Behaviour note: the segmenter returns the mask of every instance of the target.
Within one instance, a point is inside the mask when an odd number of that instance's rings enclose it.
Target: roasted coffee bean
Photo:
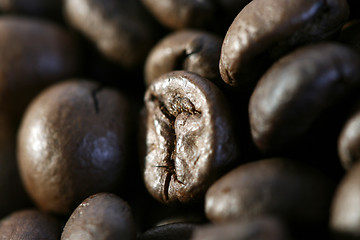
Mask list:
[[[162,239],[171,240],[189,240],[191,237],[192,233],[196,226],[196,225],[188,223],[176,223],[172,224],[168,224],[152,228],[143,233],[139,235],[137,239],[140,240],[158,240]]]
[[[213,184],[206,193],[205,204],[205,213],[210,220],[217,223],[238,220],[245,220],[265,215],[269,215],[281,218],[288,224],[299,227],[306,227],[317,226],[326,223],[332,195],[335,186],[329,178],[316,169],[304,164],[289,159],[279,158],[269,158],[248,163],[239,166],[228,173]]]
[[[269,62],[273,61],[284,55],[295,47],[311,42],[327,39],[331,37],[340,30],[342,26],[348,18],[349,12],[348,6],[346,0],[333,0],[329,1],[319,0],[277,0],[273,1],[263,0],[254,0],[247,4],[237,16],[228,30],[223,43],[222,48],[220,62],[220,70],[221,76],[226,83],[232,86],[237,86],[244,91],[251,91],[256,82],[263,72]]]
[[[191,240],[220,240],[218,239],[227,240],[289,240],[289,234],[287,229],[285,225],[279,220],[275,218],[266,216],[267,217],[261,217],[249,220],[228,222],[220,224],[209,224],[197,227],[194,229]]]
[[[331,208],[330,224],[330,228],[335,240],[336,239],[347,240],[351,240],[360,239],[360,207],[358,199],[360,199],[360,187],[359,189],[360,181],[360,163],[355,163],[349,170],[343,178],[338,185],[334,196]]]
[[[149,85],[163,74],[176,70],[184,70],[196,73],[209,80],[214,81],[220,81],[220,76],[218,66],[220,55],[222,40],[219,36],[204,31],[186,30],[182,30],[171,33],[167,36],[154,47],[147,58],[145,66],[145,80],[147,85]]]
[[[226,102],[220,90],[212,83],[196,74],[184,71],[175,71],[164,75],[148,87],[145,97],[146,114],[145,112],[146,135],[143,141],[146,146],[144,161],[144,176],[145,184],[150,194],[163,203],[192,202],[203,198],[205,192],[210,185],[223,171],[237,160],[236,155],[237,151],[234,133]]]
[[[149,10],[157,19],[161,23],[165,26],[172,29],[195,28],[200,28],[208,25],[214,17],[215,9],[215,4],[211,1],[182,0],[170,0],[166,1],[146,0],[142,0],[143,3]]]
[[[315,120],[319,118],[322,114],[347,96],[354,92],[360,85],[360,56],[352,50],[344,46],[333,43],[322,43],[305,47],[297,50],[286,56],[273,65],[261,79],[257,85],[251,97],[249,107],[249,113],[252,136],[257,147],[264,151],[283,150],[289,147],[293,147],[306,133]]]
[[[50,1],[44,0],[34,0],[30,1],[26,0],[0,0],[0,12],[5,13],[21,14],[32,15],[42,17],[55,17],[54,16],[60,17],[61,14],[62,0],[54,0]]]
[[[109,59],[119,64],[125,68],[135,68],[140,66],[145,61],[146,55],[157,39],[156,26],[155,22],[142,6],[138,0],[65,0],[65,7],[66,18],[71,26],[79,31],[96,45],[97,49],[105,56]]]
[[[129,113],[127,100],[118,92],[109,88],[102,87],[93,82],[77,80],[69,80],[50,87],[40,94],[30,105],[21,124],[18,139],[18,157],[21,176],[29,193],[40,209],[60,214],[69,214],[87,197],[100,191],[113,192],[118,190],[124,174],[128,156],[127,151],[129,147],[128,137],[129,127]]]
[[[76,43],[74,39],[67,31],[56,25],[45,21],[29,18],[5,15],[0,17],[0,63],[1,67],[0,76],[0,111],[5,111],[14,116],[15,120],[20,118],[28,102],[44,87],[68,77],[72,76],[78,72],[80,63],[80,58]]]
[[[92,240],[104,240],[121,239],[128,240],[135,239],[135,229],[134,222],[130,207],[127,203],[115,194],[105,193],[98,193],[87,198],[77,207],[70,217],[65,226],[61,238],[63,240],[77,240],[81,239]]]
[[[42,239],[51,240],[57,240],[60,238],[61,230],[60,222],[51,216],[34,209],[27,210],[23,210],[15,212],[0,221],[0,240],[38,240]]]

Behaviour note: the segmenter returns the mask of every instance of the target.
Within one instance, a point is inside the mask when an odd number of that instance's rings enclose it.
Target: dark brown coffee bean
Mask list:
[[[189,240],[191,237],[192,233],[196,226],[196,225],[188,223],[176,223],[172,224],[168,224],[152,228],[143,233],[139,235],[137,239],[140,240],[158,240],[162,239],[171,240]]]
[[[26,0],[0,0],[0,12],[6,13],[21,14],[33,15],[41,17],[53,17],[54,15],[59,16],[60,16],[62,4],[62,0],[54,0],[50,1],[44,0],[34,0],[30,1]]]
[[[84,200],[75,210],[70,217],[65,226],[61,238],[63,240],[77,240],[81,239],[92,240],[106,240],[121,239],[128,240],[135,239],[135,231],[134,222],[130,207],[127,203],[117,196],[109,193],[100,193],[91,196]]]
[[[100,52],[109,59],[117,63],[126,68],[133,68],[137,67],[144,62],[148,52],[155,42],[156,37],[155,24],[154,20],[147,13],[138,0],[65,0],[65,7],[66,18],[71,25],[78,30],[94,43]]]
[[[293,147],[297,141],[303,137],[313,123],[317,119],[327,110],[353,92],[356,88],[360,86],[360,56],[350,49],[342,45],[331,43],[323,43],[302,48],[286,56],[272,66],[262,78],[257,85],[251,97],[249,107],[249,113],[252,136],[257,147],[264,151],[269,151],[281,149],[283,150],[290,146]]]
[[[246,90],[251,89],[264,71],[266,63],[266,59],[273,61],[291,50],[296,46],[329,38],[340,29],[347,19],[349,14],[348,6],[346,0],[333,0],[329,1],[319,0],[278,0],[270,2],[266,0],[254,0],[247,4],[237,16],[228,30],[223,43],[220,62],[220,70],[221,76],[225,82],[232,86],[237,86]]]
[[[214,16],[215,10],[215,4],[211,1],[182,0],[169,0],[165,1],[147,0],[142,0],[143,4],[149,9],[161,24],[172,29],[196,28],[200,28],[206,26],[210,23]]]
[[[222,94],[214,84],[196,74],[184,71],[176,71],[161,76],[158,80],[148,87],[145,95],[146,115],[145,113],[146,127],[146,149],[144,167],[144,177],[146,186],[151,195],[163,203],[190,202],[201,199],[209,186],[219,175],[225,169],[236,161],[236,143],[226,102]]]
[[[28,209],[30,210],[23,210],[15,212],[0,221],[0,240],[38,240],[42,239],[51,240],[59,240],[61,232],[61,227],[59,222],[54,218],[49,215],[40,212],[37,210]]]
[[[79,55],[75,41],[70,34],[60,27],[51,23],[35,19],[5,15],[0,18],[0,59],[1,68],[0,75],[0,110],[10,112],[14,115],[19,118],[29,101],[43,88],[48,85],[74,75],[79,69]]]
[[[248,163],[240,166],[231,171],[217,181],[211,186],[206,194],[205,203],[205,212],[208,218],[214,222],[224,222],[236,220],[244,220],[266,215],[270,215],[281,218],[287,223],[297,226],[315,226],[326,223],[334,185],[325,175],[313,168],[292,160],[279,158],[271,158]]]
[[[154,47],[147,58],[145,68],[145,80],[147,85],[149,85],[163,74],[176,70],[185,70],[196,73],[205,78],[212,81],[219,81],[220,77],[218,66],[222,41],[220,37],[203,31],[187,30],[182,30],[169,34]]]
[[[360,207],[359,203],[360,195],[360,163],[355,163],[349,170],[341,181],[337,187],[333,200],[331,209],[330,224],[330,229],[334,236],[334,239],[345,240],[351,240],[360,239]]]
[[[289,240],[289,234],[287,229],[283,223],[279,220],[275,218],[271,217],[262,217],[249,220],[228,222],[220,224],[209,224],[197,227],[194,229],[191,240],[220,240],[218,239],[227,240]]]
[[[30,105],[25,115],[20,128],[18,139],[18,156],[20,171],[27,190],[38,206],[43,210],[63,214],[69,214],[84,199],[90,195],[102,191],[115,191],[119,188],[126,166],[127,159],[129,122],[129,113],[127,101],[121,94],[112,89],[99,87],[99,85],[93,82],[77,80],[63,82],[46,89]]]

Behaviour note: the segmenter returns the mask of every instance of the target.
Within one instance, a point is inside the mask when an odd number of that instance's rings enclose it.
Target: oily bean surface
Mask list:
[[[145,96],[145,104],[146,108],[145,121],[146,128],[145,141],[146,147],[144,167],[144,176],[145,184],[150,194],[163,203],[190,202],[201,199],[207,188],[218,176],[223,171],[236,160],[236,144],[231,121],[225,100],[219,89],[212,83],[196,74],[184,71],[176,71],[163,75],[148,87]]]
[[[168,224],[151,228],[138,236],[137,240],[156,240],[160,239],[175,240],[189,240],[191,237],[192,233],[196,227],[196,225],[195,224],[187,223],[174,223],[172,224]]]
[[[55,218],[51,216],[34,209],[27,209],[14,212],[10,215],[4,218],[0,222],[0,240],[25,240],[37,240],[42,239],[53,240],[57,240],[60,238],[61,230],[60,222]]]
[[[360,210],[358,200],[360,197],[359,185],[360,183],[360,163],[355,163],[348,171],[342,179],[338,185],[332,201],[330,220],[330,228],[335,240],[336,239],[360,239],[360,226],[359,222],[360,216]]]
[[[54,83],[78,73],[80,62],[79,51],[75,39],[64,29],[57,25],[44,20],[8,15],[0,16],[0,63],[1,67],[0,76],[0,109],[14,115],[19,118],[30,100],[43,88],[48,85]]]
[[[283,150],[287,147],[292,146],[305,134],[312,124],[317,119],[327,110],[340,101],[346,96],[351,94],[356,88],[360,86],[360,59],[358,54],[352,50],[344,46],[333,43],[321,43],[301,48],[282,58],[269,69],[259,81],[251,97],[249,107],[249,114],[252,136],[257,147],[264,151],[269,151],[281,149]]]
[[[87,198],[77,207],[71,215],[65,226],[61,236],[61,240],[76,240],[80,239],[95,240],[106,240],[119,239],[130,240],[135,239],[135,229],[134,222],[130,207],[127,203],[115,194],[105,193],[98,193]]]
[[[256,161],[241,165],[228,173],[214,183],[209,189],[206,194],[205,203],[205,212],[207,216],[211,221],[220,223],[235,220],[244,220],[266,215],[270,215],[278,217],[295,226],[315,226],[323,223],[327,220],[330,203],[334,185],[329,178],[316,169],[289,159],[279,158],[270,158]]]
[[[27,111],[20,127],[18,139],[18,159],[21,176],[28,192],[39,207],[44,210],[60,214],[68,214],[87,197],[100,191],[117,191],[120,187],[127,161],[129,119],[128,102],[119,92],[109,88],[102,88],[96,83],[83,80],[69,80],[50,87],[43,92],[32,102]]]
[[[218,62],[219,62],[222,40],[219,36],[203,31],[190,30],[182,30],[176,31],[168,35],[155,45],[147,58],[145,66],[145,77],[146,85],[149,85],[159,77],[164,74],[176,70],[184,70],[196,73],[209,80],[215,81],[221,78],[218,69]]]
[[[327,39],[336,33],[347,20],[349,13],[348,4],[343,0],[333,0],[329,1],[319,0],[300,0],[296,1],[288,0],[278,0],[270,2],[266,0],[254,0],[247,4],[233,21],[226,34],[222,47],[220,62],[220,71],[222,79],[228,84],[232,86],[237,86],[248,91],[252,88],[268,64],[267,59],[271,62],[277,59],[297,46],[307,43]]]
[[[69,24],[86,36],[86,38],[93,42],[97,48],[105,57],[127,69],[133,69],[141,66],[145,60],[147,54],[157,38],[156,28],[156,24],[149,14],[145,10],[138,0],[124,0],[120,1],[114,0],[65,0],[64,6],[66,19],[68,20]]]

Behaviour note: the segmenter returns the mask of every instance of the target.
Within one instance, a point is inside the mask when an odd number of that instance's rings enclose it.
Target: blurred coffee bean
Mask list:
[[[50,87],[41,93],[30,105],[21,124],[18,137],[18,156],[20,171],[27,190],[40,209],[60,214],[69,214],[88,196],[102,191],[111,192],[118,191],[124,174],[127,169],[129,143],[129,111],[127,100],[118,92],[112,89],[100,86],[94,82],[78,80],[69,80]]]
[[[164,239],[169,240],[190,240],[193,231],[196,227],[196,225],[188,223],[175,223],[173,224],[168,224],[152,228],[143,233],[139,235],[137,239],[140,240],[160,240]]]
[[[346,122],[340,134],[338,142],[338,150],[342,166],[346,169],[350,169],[352,165],[360,159],[360,104],[358,103],[350,116]]]
[[[307,165],[289,159],[279,158],[270,158],[244,164],[234,169],[225,175],[213,184],[206,193],[205,204],[205,213],[210,220],[216,223],[227,222],[237,220],[244,220],[267,215],[278,217],[293,227],[306,229],[312,227],[316,228],[327,223],[332,194],[335,187],[334,183],[318,170]]]
[[[186,30],[179,30],[168,35],[155,45],[147,58],[145,66],[145,77],[146,85],[150,85],[154,81],[163,74],[176,70],[184,70],[196,73],[205,78],[214,82],[220,82],[220,76],[218,68],[222,39],[218,36],[204,31]]]
[[[147,54],[157,39],[156,23],[146,11],[138,0],[65,0],[65,16],[71,26],[72,26],[92,41],[101,53],[109,59],[128,69],[139,67],[144,63]]]
[[[249,113],[252,136],[257,147],[263,151],[284,150],[289,147],[294,147],[297,142],[306,134],[312,124],[326,111],[352,93],[355,93],[360,86],[360,55],[345,46],[333,43],[322,43],[309,46],[299,49],[284,57],[272,66],[262,78],[257,85],[251,97],[249,107]],[[333,112],[332,116],[335,117],[337,113]]]
[[[330,38],[339,31],[347,19],[349,14],[349,10],[346,0],[333,0],[329,1],[317,0],[276,0],[272,1],[262,0],[254,0],[247,4],[237,16],[228,30],[223,43],[220,61],[220,71],[222,79],[228,84],[232,86],[237,86],[241,91],[250,92],[255,84],[270,62],[272,62],[298,46],[308,43],[314,42]]]
[[[4,111],[14,116],[13,118],[18,121],[28,103],[40,90],[49,85],[68,77],[75,75],[79,69],[80,62],[80,58],[75,40],[67,31],[56,25],[42,20],[38,20],[30,18],[14,16],[0,16],[0,63],[1,67],[0,76],[0,111]]]
[[[62,14],[62,6],[63,0],[30,0],[32,1],[26,0],[0,0],[0,12],[5,13],[17,14],[22,15],[28,15],[40,17],[44,18],[59,19]]]
[[[279,220],[275,218],[269,217],[259,217],[251,220],[235,221],[217,224],[209,224],[197,227],[194,229],[191,240],[220,240],[218,239],[227,240],[286,240],[290,239],[288,231],[285,225]]]
[[[42,239],[51,240],[57,240],[60,238],[61,230],[60,222],[58,220],[51,216],[34,209],[27,209],[25,210],[17,211],[8,216],[0,221],[0,240],[38,240]]]
[[[151,195],[161,202],[169,204],[180,202],[185,203],[201,200],[210,184],[218,178],[225,170],[235,163],[238,151],[226,100],[218,88],[208,80],[190,72],[182,71],[175,71],[170,73],[163,75],[148,87],[145,97],[146,112],[144,118],[146,135],[142,141],[146,145],[144,161],[144,178],[146,186]]]
[[[92,240],[110,240],[117,239],[130,240],[135,239],[135,228],[130,206],[118,196],[108,193],[98,193],[87,198],[76,208],[65,225],[61,238],[63,240],[77,240],[81,239]]]
[[[341,181],[337,187],[333,200],[331,209],[330,224],[330,228],[333,235],[334,239],[343,240],[353,240],[360,239],[360,207],[359,203],[360,195],[360,163],[355,163],[349,170]]]

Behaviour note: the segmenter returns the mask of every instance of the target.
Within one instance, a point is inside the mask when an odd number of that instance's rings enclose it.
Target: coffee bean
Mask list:
[[[5,111],[13,115],[16,121],[20,118],[29,101],[44,87],[76,74],[79,70],[80,58],[76,42],[72,36],[64,29],[54,24],[42,20],[8,15],[5,15],[0,17],[0,56],[1,73],[0,74],[0,110]]]
[[[157,38],[156,27],[155,22],[142,6],[138,0],[123,0],[119,1],[115,0],[65,0],[65,7],[66,18],[71,26],[78,30],[94,43],[100,52],[109,59],[119,64],[125,68],[135,68],[140,66],[145,60],[147,54]]]
[[[305,47],[297,50],[286,56],[272,66],[262,78],[257,85],[251,97],[249,107],[249,113],[252,136],[257,147],[264,151],[283,150],[289,147],[293,147],[306,133],[315,120],[319,118],[322,114],[347,96],[354,92],[355,88],[360,87],[360,57],[352,50],[344,46],[333,43],[323,43]],[[337,114],[333,112],[333,117]]]
[[[330,228],[333,235],[334,239],[348,240],[360,239],[360,226],[359,222],[360,216],[360,210],[358,200],[360,197],[359,185],[360,183],[360,163],[355,163],[349,170],[340,182],[336,190],[333,200],[331,208],[330,224]]]
[[[146,186],[151,195],[163,203],[190,202],[201,199],[209,186],[225,169],[235,162],[237,149],[234,135],[226,101],[217,87],[212,83],[196,74],[184,71],[176,71],[163,75],[147,88],[145,98],[146,112],[145,116],[146,126],[146,139],[142,140],[146,144],[144,168],[144,178]]]
[[[126,240],[135,239],[135,228],[130,206],[119,197],[114,194],[106,193],[98,193],[87,198],[76,208],[65,225],[61,238],[63,240],[76,240],[80,239],[95,240],[103,240],[122,239]]]
[[[342,43],[354,48],[355,50],[360,51],[360,20],[353,20],[344,25],[344,27],[343,27],[339,37],[338,40]]]
[[[191,240],[201,240],[205,239],[210,240],[216,240],[220,239],[225,240],[289,240],[289,234],[287,229],[285,225],[279,220],[275,218],[267,216],[263,216],[255,219],[239,221],[233,221],[220,224],[209,224],[197,227],[194,229]]]
[[[102,88],[96,83],[83,80],[69,80],[50,87],[40,94],[29,107],[20,127],[18,139],[18,158],[21,175],[27,190],[40,209],[60,214],[69,214],[85,198],[100,191],[108,191],[113,192],[118,190],[127,166],[128,150],[129,113],[127,100],[118,92],[109,88]]]
[[[213,184],[206,193],[205,204],[205,213],[210,220],[217,223],[238,220],[244,220],[258,217],[264,215],[269,215],[281,218],[287,223],[299,227],[318,226],[325,223],[328,218],[328,211],[330,204],[333,191],[335,186],[332,181],[316,169],[293,160],[281,158],[269,158],[244,164],[234,169],[225,175]]]
[[[295,47],[301,45],[330,38],[338,31],[348,18],[349,12],[348,6],[346,0],[333,0],[329,1],[317,0],[300,0],[296,1],[288,0],[278,0],[270,2],[266,0],[254,0],[247,4],[237,16],[229,28],[225,37],[222,47],[220,62],[220,71],[222,79],[229,85],[238,87],[244,91],[251,91],[256,82],[266,68],[269,63],[284,55]]]
[[[168,224],[152,228],[143,233],[139,235],[137,239],[140,240],[157,240],[161,239],[172,240],[189,240],[194,229],[195,229],[196,225],[187,223],[175,223],[173,224]]]
[[[25,210],[17,211],[8,216],[0,221],[0,240],[38,240],[42,239],[53,240],[58,240],[60,237],[60,224],[58,220],[51,216],[34,209]]]
[[[220,77],[218,65],[222,40],[219,36],[204,31],[186,30],[180,30],[170,34],[161,40],[151,51],[146,61],[145,68],[145,80],[147,85],[149,85],[163,74],[176,70],[185,70],[196,73],[209,80],[214,81],[219,81]]]
[[[172,29],[195,28],[199,28],[208,25],[211,21],[214,15],[215,9],[215,5],[212,1],[180,0],[169,0],[165,2],[153,0],[142,0],[143,3],[156,18],[160,22],[165,26]]]

